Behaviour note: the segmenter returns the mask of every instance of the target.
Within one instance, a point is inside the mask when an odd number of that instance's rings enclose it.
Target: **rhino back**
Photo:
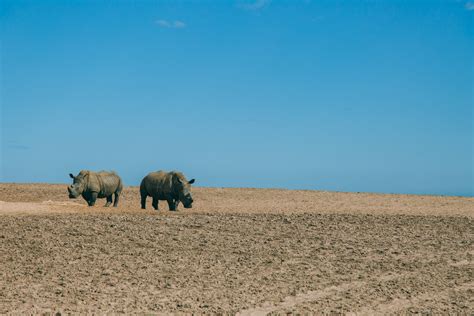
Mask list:
[[[171,193],[172,189],[172,174],[162,171],[158,171],[156,172],[152,172],[147,175],[142,181],[141,186],[141,190],[144,190],[148,195],[158,197],[156,198],[165,199]]]
[[[99,179],[100,187],[100,195],[103,195],[104,197],[109,196],[116,192],[120,192],[122,189],[122,183],[121,178],[114,172],[110,172],[102,171],[97,173],[97,177],[101,179]]]

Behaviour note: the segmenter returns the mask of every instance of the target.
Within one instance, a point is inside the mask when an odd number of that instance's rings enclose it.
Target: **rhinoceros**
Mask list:
[[[83,170],[76,176],[69,174],[73,180],[73,184],[68,187],[69,198],[77,198],[80,194],[86,200],[89,206],[93,206],[95,203],[97,198],[106,198],[107,200],[105,206],[108,207],[112,202],[112,195],[115,195],[114,207],[117,207],[119,201],[119,197],[123,188],[122,179],[113,171],[109,172],[105,171],[95,172]]]
[[[152,197],[152,205],[155,210],[158,210],[158,200],[166,200],[168,203],[170,211],[175,211],[179,203],[182,202],[185,208],[191,208],[192,206],[193,200],[190,189],[191,189],[191,184],[195,182],[195,179],[188,181],[181,172],[173,171],[170,172],[160,171],[149,173],[141,182],[140,188],[141,200],[141,205],[142,209],[146,209],[146,200],[148,196]]]

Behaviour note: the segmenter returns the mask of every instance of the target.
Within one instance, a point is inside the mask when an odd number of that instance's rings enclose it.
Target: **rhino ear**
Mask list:
[[[74,179],[74,175],[71,173],[70,172],[69,176]]]
[[[192,180],[188,181],[189,184],[193,184],[195,181],[195,179],[190,179]]]

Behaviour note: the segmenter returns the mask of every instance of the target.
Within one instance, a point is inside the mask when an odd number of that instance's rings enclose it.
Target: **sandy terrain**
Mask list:
[[[474,198],[397,195],[256,189],[193,188],[195,204],[192,210],[167,211],[166,201],[160,202],[160,212],[152,211],[150,200],[146,211],[139,209],[139,196],[137,187],[127,188],[119,208],[104,208],[105,200],[99,200],[97,206],[89,208],[83,200],[68,200],[65,185],[27,184],[0,184],[0,314],[11,313],[15,314],[52,312],[73,313],[213,313],[226,312],[247,315],[280,314],[300,312],[372,314],[427,313],[474,314]]]

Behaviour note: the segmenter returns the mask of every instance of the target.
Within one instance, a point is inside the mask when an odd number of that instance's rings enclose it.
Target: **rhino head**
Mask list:
[[[190,179],[192,180],[188,181],[185,179],[181,179],[180,177],[176,177],[177,182],[176,180],[177,189],[179,197],[179,201],[182,202],[184,207],[187,208],[192,208],[193,199],[192,197],[191,190],[191,186],[195,181],[195,179]]]
[[[87,181],[87,177],[89,176],[89,172],[87,171],[82,171],[76,176],[70,173],[69,175],[73,180],[73,184],[72,184],[68,187],[69,197],[70,198],[76,198],[81,195],[84,191],[86,187]]]

